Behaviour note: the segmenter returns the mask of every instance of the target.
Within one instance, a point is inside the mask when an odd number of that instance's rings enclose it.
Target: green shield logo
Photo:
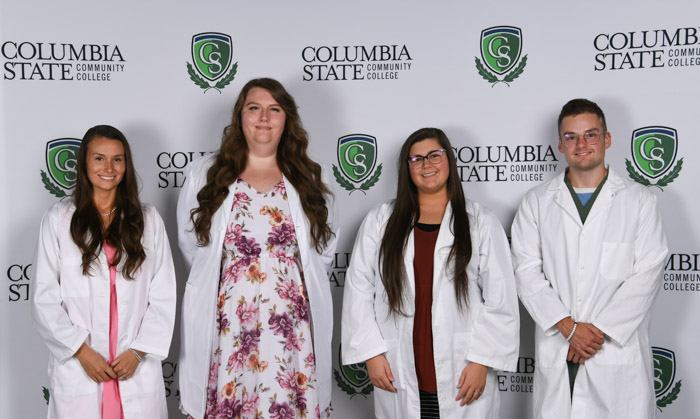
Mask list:
[[[366,363],[361,363],[349,365],[342,365],[341,354],[341,350],[339,346],[338,355],[340,369],[334,369],[334,377],[339,388],[352,398],[358,395],[360,395],[365,398],[372,392],[374,387],[371,383],[366,367]]]
[[[654,386],[655,394],[657,398],[667,392],[671,387],[675,378],[676,368],[675,355],[673,351],[664,348],[656,347],[652,347],[654,371]]]
[[[227,71],[232,62],[232,41],[230,36],[222,33],[209,32],[194,35],[192,39],[192,56],[197,72],[206,79],[213,81],[223,76]]]
[[[675,129],[661,126],[650,126],[637,129],[632,134],[632,156],[636,167],[645,175],[653,179],[662,175],[670,169],[676,158],[677,150],[677,133]]]
[[[353,134],[339,138],[337,152],[338,161],[343,174],[352,181],[357,183],[362,181],[370,175],[376,163],[377,151],[376,138],[368,135],[360,134]]]
[[[522,46],[522,36],[520,28],[509,26],[498,26],[483,30],[481,36],[481,53],[483,60],[491,71],[499,75],[502,75],[511,69],[518,61],[520,57]]]
[[[48,142],[46,148],[46,164],[48,172],[52,180],[62,188],[68,190],[74,188],[77,177],[77,160],[78,152],[81,142],[80,140],[71,138],[63,138],[54,140]]]

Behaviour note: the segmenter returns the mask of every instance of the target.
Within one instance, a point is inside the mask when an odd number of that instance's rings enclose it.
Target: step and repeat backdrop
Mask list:
[[[408,135],[422,126],[443,128],[454,144],[465,195],[495,210],[507,232],[525,191],[563,171],[567,163],[557,148],[556,118],[563,103],[582,96],[598,102],[605,112],[613,142],[606,159],[612,168],[649,188],[658,197],[670,246],[660,293],[653,310],[652,340],[658,417],[683,418],[700,417],[700,366],[698,362],[700,301],[700,220],[694,213],[698,206],[700,107],[700,2],[589,1],[584,4],[555,1],[525,2],[506,0],[497,3],[444,1],[422,2],[357,0],[352,2],[101,2],[0,0],[0,196],[0,275],[0,418],[39,418],[45,415],[48,397],[47,349],[32,326],[28,301],[38,229],[43,212],[56,201],[69,199],[75,180],[75,153],[87,128],[101,123],[119,127],[130,141],[140,179],[142,200],[154,204],[165,220],[175,258],[180,299],[187,276],[176,243],[175,206],[190,162],[217,149],[240,88],[251,78],[266,76],[280,80],[296,98],[303,123],[310,136],[312,158],[333,169],[332,185],[340,211],[341,237],[328,281],[333,293],[335,322],[339,325],[345,277],[357,228],[369,209],[395,194],[398,149]],[[530,418],[534,370],[533,321],[522,309],[521,346],[517,372],[498,373],[502,418]],[[338,326],[334,332],[333,417],[344,419],[371,417],[373,389],[363,366],[341,367]],[[170,355],[162,364],[171,418],[179,417],[177,368],[180,312]],[[341,139],[365,143],[362,158],[348,159],[339,146]],[[639,151],[638,145],[646,139],[656,146]]]

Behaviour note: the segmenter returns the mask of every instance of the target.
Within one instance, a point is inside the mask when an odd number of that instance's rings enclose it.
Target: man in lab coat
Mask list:
[[[563,106],[558,121],[559,140],[558,147],[569,167],[554,179],[530,190],[523,200],[512,225],[512,251],[519,297],[537,324],[535,332],[536,355],[533,402],[534,417],[559,419],[598,418],[654,418],[655,402],[650,334],[650,313],[652,304],[660,288],[661,275],[668,250],[655,197],[648,189],[623,177],[605,164],[605,151],[611,146],[611,135],[607,130],[605,117],[599,106],[587,99],[574,99]]]

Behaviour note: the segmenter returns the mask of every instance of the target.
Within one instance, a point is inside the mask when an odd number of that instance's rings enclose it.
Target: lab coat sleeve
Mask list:
[[[167,357],[171,342],[175,318],[176,306],[176,278],[169,241],[162,219],[154,207],[149,206],[147,212],[146,219],[153,224],[152,230],[154,235],[153,239],[154,249],[149,256],[153,260],[143,262],[153,264],[153,278],[147,278],[139,277],[135,280],[146,280],[151,282],[148,291],[148,305],[138,333],[130,347],[147,353],[151,356],[161,360]]]
[[[565,305],[544,274],[543,269],[543,259],[541,237],[538,224],[540,220],[536,213],[538,201],[535,191],[531,191],[522,202],[517,212],[511,228],[512,251],[517,291],[521,301],[528,311],[533,319],[546,334],[551,336],[559,332],[554,326],[561,320],[571,315],[570,311]]]
[[[206,171],[209,166],[203,167],[203,161],[201,159],[192,163],[186,175],[186,179],[180,192],[178,199],[176,213],[178,232],[178,244],[182,254],[188,271],[191,269],[198,248],[196,235],[193,230],[193,224],[190,217],[190,211],[198,207],[197,195],[203,186],[206,175]],[[206,161],[210,161],[207,157]]]
[[[322,252],[322,258],[326,271],[331,271],[339,238],[340,232],[339,220],[337,207],[335,203],[335,194],[330,195],[325,197],[327,205],[328,215],[327,223],[330,227],[333,234]],[[332,192],[332,183],[328,176],[329,171],[324,167],[322,174],[323,181]]]
[[[467,357],[470,362],[474,362],[500,370],[516,371],[519,352],[519,312],[516,288],[508,242],[502,227],[494,213],[482,211],[474,228],[478,228],[479,240],[479,275],[477,281],[481,289],[483,301],[477,310],[474,318]]]
[[[592,323],[609,337],[622,346],[626,345],[628,341],[650,310],[652,304],[661,286],[661,280],[668,249],[666,237],[662,225],[661,216],[656,203],[656,197],[647,191],[643,191],[646,195],[642,201],[640,212],[640,221],[634,241],[634,261],[632,273],[621,285],[598,315],[592,319]]]
[[[34,324],[39,334],[47,345],[49,350],[58,361],[62,362],[72,357],[89,335],[88,331],[80,327],[73,325],[67,313],[63,307],[60,285],[61,278],[60,271],[61,264],[58,231],[60,222],[70,222],[70,220],[60,220],[60,204],[56,204],[46,211],[42,220],[36,254],[34,262],[35,274],[31,284],[31,311]]]
[[[365,361],[388,350],[376,319],[374,303],[377,283],[381,283],[378,270],[378,254],[382,231],[379,216],[379,206],[366,216],[360,228],[355,242],[349,267],[347,272],[344,290],[341,327],[342,359],[344,366]]]

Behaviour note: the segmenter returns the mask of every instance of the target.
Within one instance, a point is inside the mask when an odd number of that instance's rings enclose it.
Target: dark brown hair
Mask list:
[[[144,229],[144,221],[141,204],[138,195],[138,183],[129,145],[124,135],[117,129],[108,125],[99,125],[89,129],[85,134],[78,152],[76,185],[72,197],[76,209],[72,217],[70,229],[72,239],[82,252],[82,267],[83,275],[90,275],[91,264],[96,260],[102,248],[102,244],[105,239],[116,248],[116,253],[112,266],[116,266],[125,255],[126,259],[123,266],[124,278],[134,279],[135,274],[145,260],[146,256],[141,240]],[[102,221],[93,199],[93,186],[88,177],[87,170],[88,147],[93,140],[100,137],[120,141],[124,147],[125,170],[122,180],[118,186],[115,202],[115,212],[112,221],[107,229],[103,231]]]
[[[278,81],[268,78],[260,78],[249,81],[242,89],[234,106],[231,124],[224,129],[222,143],[212,165],[207,172],[207,182],[197,195],[198,207],[193,209],[190,215],[199,246],[207,246],[211,240],[210,231],[212,217],[228,195],[230,186],[245,169],[247,162],[248,146],[242,130],[241,113],[250,90],[257,87],[267,90],[285,112],[285,127],[278,145],[276,156],[279,168],[298,193],[303,210],[310,222],[311,236],[315,248],[319,251],[327,244],[333,234],[327,223],[328,216],[327,199],[331,192],[321,179],[321,166],[310,159],[307,154],[308,136],[301,123],[296,104],[293,98]]]
[[[390,312],[397,315],[405,315],[402,298],[405,282],[404,255],[409,235],[420,217],[417,189],[410,176],[408,161],[410,150],[413,144],[429,139],[436,139],[442,148],[446,150],[449,167],[449,176],[447,182],[447,189],[452,210],[451,227],[454,239],[448,258],[447,263],[454,263],[454,284],[458,307],[462,309],[468,302],[467,289],[467,266],[471,258],[472,248],[469,220],[467,215],[465,199],[452,147],[445,133],[438,128],[422,128],[410,135],[401,148],[398,165],[398,180],[397,193],[392,213],[389,219],[380,247],[381,279],[387,294]]]
[[[571,116],[575,116],[586,113],[595,114],[600,119],[603,131],[607,131],[607,128],[605,116],[601,108],[596,103],[587,99],[579,98],[577,99],[572,99],[563,106],[558,117],[558,134],[560,134],[562,121],[566,117]]]

